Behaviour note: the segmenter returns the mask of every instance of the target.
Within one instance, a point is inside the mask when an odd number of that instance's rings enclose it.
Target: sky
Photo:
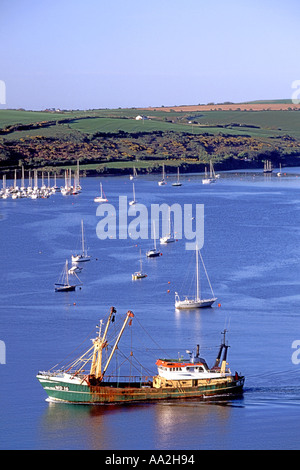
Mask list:
[[[122,108],[157,106],[193,105],[215,102],[241,102],[263,99],[286,99],[292,96],[292,83],[300,78],[299,52],[300,44],[300,0],[214,0],[45,0],[0,0],[0,109],[19,108],[38,110],[49,108],[71,109]]]

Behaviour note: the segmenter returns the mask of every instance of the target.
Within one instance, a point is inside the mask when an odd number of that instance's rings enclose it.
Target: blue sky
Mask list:
[[[291,98],[293,81],[300,78],[299,56],[300,40],[300,2],[295,0],[278,1],[194,0],[50,0],[0,0],[0,79],[6,83],[6,104],[0,108],[44,109],[49,107],[75,109],[162,106],[230,101],[237,102],[259,99]]]

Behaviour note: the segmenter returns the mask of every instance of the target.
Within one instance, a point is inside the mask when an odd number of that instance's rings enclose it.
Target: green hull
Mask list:
[[[49,378],[38,375],[37,378],[50,398],[57,401],[82,404],[129,403],[171,399],[194,398],[201,398],[218,395],[226,394],[242,394],[244,382],[244,377],[240,377],[231,381],[219,379],[212,384],[208,383],[190,387],[179,388],[156,388],[151,385],[143,385],[139,383],[133,384],[122,384],[104,383],[100,386],[94,386],[90,385],[65,382],[58,380],[56,381],[54,377]]]

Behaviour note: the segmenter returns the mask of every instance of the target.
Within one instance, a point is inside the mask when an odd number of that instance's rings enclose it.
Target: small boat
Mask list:
[[[196,290],[195,297],[191,298],[187,296],[181,301],[179,294],[175,291],[175,309],[190,309],[207,307],[211,307],[217,299],[214,294],[203,260],[201,255],[200,250],[196,249]],[[199,270],[199,255],[201,260],[206,276],[212,295],[212,298],[202,299],[200,293],[200,284],[199,279],[200,281]]]
[[[155,227],[155,223],[153,223],[154,235],[154,248],[151,249],[146,252],[146,256],[150,258],[157,257],[161,255],[161,253],[156,247],[156,242]]]
[[[103,202],[108,202],[108,200],[105,195],[103,191],[102,184],[101,182],[100,185],[100,190],[101,194],[95,198],[94,197],[94,202],[98,202],[96,203]]]
[[[172,182],[172,186],[182,186],[182,183],[180,182],[179,175],[179,168],[178,166],[177,173],[177,181],[173,183]]]
[[[140,253],[140,271],[138,271],[133,274],[132,275],[132,280],[136,280],[144,278],[148,277],[146,273],[143,273],[142,267],[142,263],[141,252]]]
[[[215,174],[213,165],[211,159],[210,162],[210,173],[208,177],[207,170],[205,167],[205,177],[206,178],[202,179],[202,184],[211,184],[216,182],[216,176]]]
[[[267,160],[264,163],[264,168],[263,173],[271,173],[273,172],[272,163],[271,161]]]
[[[158,185],[163,186],[161,185],[165,185],[167,184],[165,180],[165,172],[164,165],[163,163],[162,178],[163,179],[158,182]]]
[[[83,223],[83,219],[81,222],[81,240],[82,250],[81,254],[73,255],[72,256],[72,263],[85,262],[90,261],[91,257],[91,256],[88,255],[87,252],[85,245],[85,241]]]
[[[60,279],[58,283],[55,283],[55,290],[56,292],[60,292],[75,291],[76,288],[78,284],[71,284],[70,285],[68,273],[69,275],[68,262],[67,259]],[[76,276],[78,278],[76,274],[74,273]]]
[[[51,401],[59,403],[88,404],[116,404],[145,402],[162,400],[195,398],[200,399],[221,395],[230,396],[242,395],[245,377],[237,372],[232,373],[228,365],[227,358],[229,346],[226,341],[226,330],[222,333],[223,337],[213,366],[209,367],[205,359],[199,357],[199,346],[196,347],[196,352],[187,351],[188,357],[181,356],[177,359],[171,358],[160,358],[156,360],[157,374],[153,376],[149,374],[149,370],[143,368],[131,350],[130,355],[130,365],[133,360],[135,369],[140,370],[140,374],[134,377],[130,372],[125,376],[119,376],[119,370],[115,373],[110,372],[109,367],[116,351],[120,349],[119,344],[125,329],[130,329],[135,316],[131,310],[126,311],[125,319],[121,318],[119,333],[111,325],[115,325],[117,313],[116,309],[112,306],[103,332],[103,320],[99,322],[97,338],[91,340],[92,344],[80,357],[58,369],[53,368],[48,371],[39,371],[36,377]],[[145,375],[141,374],[145,369]]]
[[[280,164],[280,170],[277,174],[278,177],[281,177],[282,176],[281,167],[281,162]]]
[[[171,225],[171,210],[169,206],[169,228],[168,233],[164,236],[160,238],[160,242],[161,244],[165,244],[175,242],[175,239],[173,235],[172,236]]]
[[[132,199],[129,203],[129,205],[133,205],[137,203],[137,201],[135,197],[135,187],[133,182],[133,201]]]
[[[133,173],[134,174],[130,175],[130,180],[131,180],[135,179],[138,175],[137,176],[137,171],[135,167],[133,167]]]

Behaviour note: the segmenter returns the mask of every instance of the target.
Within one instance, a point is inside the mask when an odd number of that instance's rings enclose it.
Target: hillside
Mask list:
[[[211,158],[215,162],[216,170],[248,167],[258,168],[263,166],[263,160],[270,159],[274,165],[297,165],[300,152],[300,105],[294,105],[288,100],[270,102],[257,102],[234,104],[228,103],[212,105],[184,106],[138,109],[105,109],[81,111],[50,111],[0,110],[0,171],[10,173],[13,168],[20,168],[21,164],[28,168],[51,168],[58,172],[62,171],[64,167],[76,164],[78,159],[87,173],[91,172],[96,173],[129,172],[134,164],[146,172],[159,171],[162,161],[168,165],[171,171],[180,165],[182,171],[202,171]],[[144,117],[139,120],[135,119],[139,115]]]

